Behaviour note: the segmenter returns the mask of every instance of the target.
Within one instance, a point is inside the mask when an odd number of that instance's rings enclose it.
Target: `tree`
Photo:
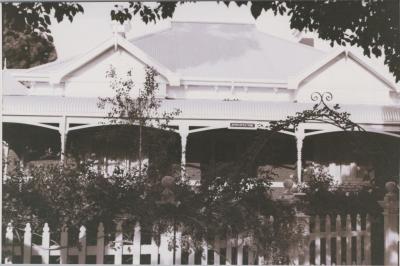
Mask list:
[[[107,73],[107,77],[111,79],[110,86],[116,94],[112,97],[100,98],[99,107],[104,109],[107,105],[111,105],[111,110],[108,115],[112,122],[117,124],[136,125],[139,127],[138,149],[139,173],[142,173],[142,166],[143,156],[142,152],[143,148],[143,131],[144,127],[151,127],[164,130],[168,130],[168,125],[171,120],[181,112],[178,108],[171,112],[165,112],[160,113],[159,109],[161,105],[161,100],[157,98],[158,87],[159,85],[155,78],[159,75],[153,68],[147,67],[146,69],[145,80],[142,88],[137,88],[132,76],[132,71],[128,71],[126,77],[118,76],[115,69],[113,68]],[[138,95],[134,94],[138,91]]]
[[[3,67],[12,68],[29,68],[56,60],[57,56],[55,48],[52,42],[51,42],[46,39],[31,32],[26,31],[20,32],[22,31],[12,30],[8,28],[4,28],[3,33],[3,58],[6,58]]]
[[[11,2],[2,4],[3,32],[3,57],[7,59],[7,68],[28,68],[53,61],[57,58],[56,52],[49,27],[51,24],[51,16],[55,17],[57,22],[61,22],[66,16],[72,22],[74,16],[79,13],[83,13],[83,7],[76,3],[32,2],[14,3]]]

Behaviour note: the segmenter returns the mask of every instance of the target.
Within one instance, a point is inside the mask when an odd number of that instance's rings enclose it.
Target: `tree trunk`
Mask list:
[[[142,173],[142,122],[140,122],[139,127],[139,155],[138,153],[139,161],[139,173],[141,177]]]

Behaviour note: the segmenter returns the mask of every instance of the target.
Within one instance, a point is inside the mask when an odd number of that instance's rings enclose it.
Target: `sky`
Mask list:
[[[250,6],[243,5],[239,8],[235,3],[231,3],[228,8],[224,3],[208,2],[199,2],[195,3],[188,3],[178,6],[173,16],[172,21],[200,21],[223,22],[237,22],[254,23],[260,31],[263,31],[276,36],[293,41],[298,41],[299,36],[313,36],[315,39],[315,47],[325,51],[335,51],[341,47],[330,47],[328,42],[320,40],[313,34],[298,33],[297,31],[290,29],[288,16],[274,16],[272,12],[263,12],[256,21],[252,16],[250,10]],[[67,58],[81,53],[87,51],[112,37],[112,25],[110,17],[110,12],[116,4],[128,6],[128,3],[104,2],[93,3],[86,2],[81,3],[84,8],[85,13],[76,15],[73,22],[65,21],[58,23],[54,20],[50,28],[54,38],[55,45],[59,59]],[[128,39],[129,38],[158,31],[169,27],[171,19],[160,20],[156,24],[152,23],[146,25],[137,15],[131,22],[131,29],[127,34]],[[383,58],[368,58],[362,55],[362,50],[354,47],[347,47],[346,49],[350,50],[366,61],[381,73],[394,82],[394,78],[383,64]]]

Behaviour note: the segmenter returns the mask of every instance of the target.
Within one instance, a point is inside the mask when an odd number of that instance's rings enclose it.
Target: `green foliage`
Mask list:
[[[241,233],[243,237],[253,237],[255,243],[266,250],[266,247],[272,248],[283,258],[289,244],[288,240],[296,236],[293,232],[296,228],[294,224],[293,207],[274,201],[268,195],[269,184],[263,180],[249,179],[236,180],[227,178],[217,178],[198,187],[189,186],[184,180],[175,180],[173,188],[176,204],[162,202],[162,193],[165,188],[159,180],[155,181],[136,171],[125,171],[117,168],[112,175],[106,176],[93,169],[93,161],[73,167],[65,166],[46,168],[40,167],[32,169],[29,176],[21,171],[7,179],[3,180],[3,225],[11,221],[19,231],[23,230],[25,223],[30,222],[34,231],[39,232],[44,223],[48,222],[54,236],[58,236],[62,225],[67,225],[71,231],[77,231],[82,224],[93,230],[93,225],[103,222],[110,233],[113,233],[115,222],[122,219],[125,226],[132,228],[137,221],[153,230],[153,235],[156,236],[172,227],[181,229],[185,235],[190,235],[194,240],[187,245],[193,246],[205,239],[215,236],[235,235]],[[273,228],[267,222],[271,214],[277,222]],[[277,239],[286,239],[278,242]]]
[[[146,67],[145,80],[142,87],[137,87],[133,79],[132,71],[128,71],[125,75],[117,75],[115,68],[112,67],[105,75],[110,79],[110,86],[115,93],[115,96],[100,98],[99,107],[103,109],[110,105],[111,109],[108,113],[108,118],[110,118],[112,123],[121,124],[129,124],[164,129],[168,129],[168,124],[172,119],[180,114],[180,110],[176,109],[171,112],[160,112],[161,99],[156,97],[159,90],[159,85],[156,79],[159,75],[155,69],[150,67]]]
[[[376,216],[380,214],[382,210],[378,203],[378,199],[382,198],[384,191],[381,189],[370,184],[361,186],[351,190],[333,182],[333,177],[328,174],[326,169],[315,163],[312,167],[308,168],[305,174],[305,179],[310,180],[299,188],[301,192],[305,193],[304,202],[302,202],[303,207],[308,213],[321,215],[330,214],[336,215],[355,214],[368,214]]]
[[[59,23],[66,18],[72,22],[75,15],[79,13],[83,13],[83,7],[77,3],[55,2],[24,2],[14,3],[10,2],[3,4],[3,21],[8,29],[20,31],[28,30],[31,32],[37,32],[43,34],[48,37],[51,42],[53,40],[49,34],[52,32],[48,28],[51,24],[51,20],[50,16],[54,16]]]
[[[49,27],[51,24],[51,16],[55,17],[57,22],[61,22],[66,17],[72,22],[75,15],[83,12],[82,6],[76,3],[34,2],[27,2],[13,3],[10,2],[2,4],[3,39],[3,57],[7,59],[7,68],[28,68],[53,61],[57,58],[56,52]]]
[[[8,68],[28,68],[32,67],[53,61],[57,58],[57,56],[54,44],[45,38],[34,33],[28,30],[23,31],[11,30],[5,26],[3,29],[3,37],[2,41],[3,49],[3,58],[7,59],[6,66]]]

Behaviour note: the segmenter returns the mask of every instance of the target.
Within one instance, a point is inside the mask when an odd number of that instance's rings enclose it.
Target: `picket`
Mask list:
[[[181,265],[183,261],[182,244],[182,232],[172,230],[160,235],[160,246],[157,245],[153,236],[150,244],[141,243],[142,237],[141,226],[137,222],[133,229],[133,240],[124,242],[122,222],[116,224],[115,236],[112,242],[106,244],[104,227],[101,222],[97,228],[97,238],[95,246],[88,245],[86,227],[81,226],[79,232],[79,243],[76,247],[68,245],[68,229],[65,225],[61,230],[60,245],[50,246],[50,229],[47,223],[43,226],[41,246],[32,243],[32,230],[30,224],[26,224],[23,241],[24,247],[13,246],[14,236],[12,224],[8,224],[5,236],[6,244],[3,249],[5,256],[4,263],[12,263],[13,256],[21,255],[23,263],[32,263],[32,255],[39,255],[43,263],[48,264],[51,256],[59,256],[62,264],[70,263],[69,256],[77,256],[80,264],[87,264],[87,256],[95,256],[97,264],[104,264],[105,255],[113,256],[115,264],[122,264],[124,255],[132,256],[131,264],[138,265],[142,264],[141,255],[150,255],[150,264]],[[371,260],[371,223],[369,214],[365,218],[365,227],[362,226],[362,216],[358,214],[352,218],[356,221],[356,227],[352,228],[350,214],[344,217],[337,215],[335,221],[335,231],[331,226],[332,216],[326,215],[323,219],[317,214],[314,218],[314,228],[310,227],[309,216],[304,216],[306,222],[304,235],[306,243],[302,247],[303,251],[297,251],[298,246],[294,248],[292,261],[298,264],[310,264],[310,256],[313,252],[315,264],[338,265],[343,264],[370,264]],[[216,238],[209,243],[203,242],[202,248],[201,265],[208,265],[208,250],[212,251],[214,256],[214,265],[220,265],[222,261],[227,265],[243,265],[245,261],[249,265],[261,265],[272,264],[272,257],[268,254],[271,250],[267,251],[267,257],[262,256],[263,252],[256,249],[251,239],[246,235],[240,234],[236,236],[227,235],[225,239]],[[195,251],[191,246],[189,254],[185,254],[185,264],[195,265]],[[273,225],[274,221],[272,215],[267,222]],[[308,249],[313,241],[315,245],[313,250]],[[331,240],[336,241],[335,248],[331,245]],[[352,252],[352,244],[355,251],[355,258]],[[341,243],[343,238],[345,242]]]
[[[189,253],[188,260],[188,264],[190,265],[194,265],[195,263],[195,250],[192,248],[190,248]]]
[[[158,261],[159,249],[155,241],[154,237],[152,237],[150,248],[151,262],[151,264],[156,265],[154,264],[158,264]]]
[[[356,239],[356,261],[357,265],[360,265],[361,263],[361,244],[362,234],[357,234]],[[360,214],[357,214],[356,219],[356,232],[361,232],[361,218]]]
[[[181,263],[182,265],[182,256],[181,258],[182,252],[181,243],[182,233],[180,231],[176,231],[174,240],[175,252],[175,259],[174,264],[180,265]]]
[[[226,247],[226,265],[231,265],[232,263],[232,250],[233,240],[229,234],[228,234],[226,238],[227,238]]]
[[[135,225],[134,229],[133,244],[133,249],[132,253],[133,253],[132,263],[135,265],[141,264],[140,263],[140,255],[141,235],[140,226],[138,222]]]
[[[341,250],[341,236],[342,238],[341,231],[341,216],[339,215],[337,215],[336,220],[336,265],[342,265],[342,261],[341,254],[342,254]]]
[[[32,252],[31,253],[32,247],[31,249],[32,243],[32,235],[30,223],[27,223],[25,228],[24,231],[24,244],[23,259],[23,263],[29,263],[31,262],[31,258]]]
[[[121,265],[122,263],[123,245],[123,239],[122,226],[122,222],[118,222],[116,226],[115,241],[114,249],[115,251],[114,260],[114,264],[117,265]]]
[[[214,265],[219,265],[220,259],[220,242],[218,238],[217,237],[214,241]]]
[[[201,265],[207,265],[208,263],[208,245],[206,241],[204,241],[202,246],[202,250]]]
[[[351,254],[352,248],[351,250],[352,236],[351,219],[350,215],[347,215],[346,218],[346,263],[347,265],[351,265],[352,263],[351,258]]]
[[[326,236],[325,240],[326,246],[326,265],[331,265],[331,259],[332,255],[331,248],[331,219],[329,215],[326,215],[325,218],[325,228]]]
[[[316,265],[320,265],[321,263],[321,242],[320,225],[320,219],[318,215],[317,215],[315,219],[315,228],[314,232],[315,236],[315,263]]]
[[[87,241],[86,230],[85,226],[81,226],[80,229],[79,236],[78,259],[78,263],[81,264],[85,264],[86,262],[86,251]]]
[[[160,259],[160,263],[163,265],[172,265],[173,263],[173,252],[169,247],[169,240],[170,242],[173,237],[173,235],[171,232],[168,232],[161,234],[159,251]],[[158,256],[158,255],[159,254],[155,255]]]
[[[366,219],[366,231],[364,239],[365,261],[365,265],[370,265],[371,263],[371,225],[370,216],[371,215],[367,214]]]
[[[242,235],[240,234],[239,234],[237,242],[237,265],[242,265],[243,263],[243,254],[244,240]]]
[[[49,264],[50,252],[50,230],[48,224],[49,223],[45,223],[43,230],[42,237],[42,246],[40,254],[41,254],[42,262],[44,264]]]
[[[6,248],[4,253],[2,254],[5,254],[5,264],[12,264],[13,250],[13,235],[14,237],[13,231],[14,229],[11,223],[8,223],[6,230],[6,234],[5,236],[7,248]]]
[[[310,243],[306,243],[304,247],[304,263],[305,265],[309,265],[310,263]],[[304,221],[305,225],[304,231],[305,237],[308,237],[310,234],[310,217],[306,217],[308,216],[304,217]]]

